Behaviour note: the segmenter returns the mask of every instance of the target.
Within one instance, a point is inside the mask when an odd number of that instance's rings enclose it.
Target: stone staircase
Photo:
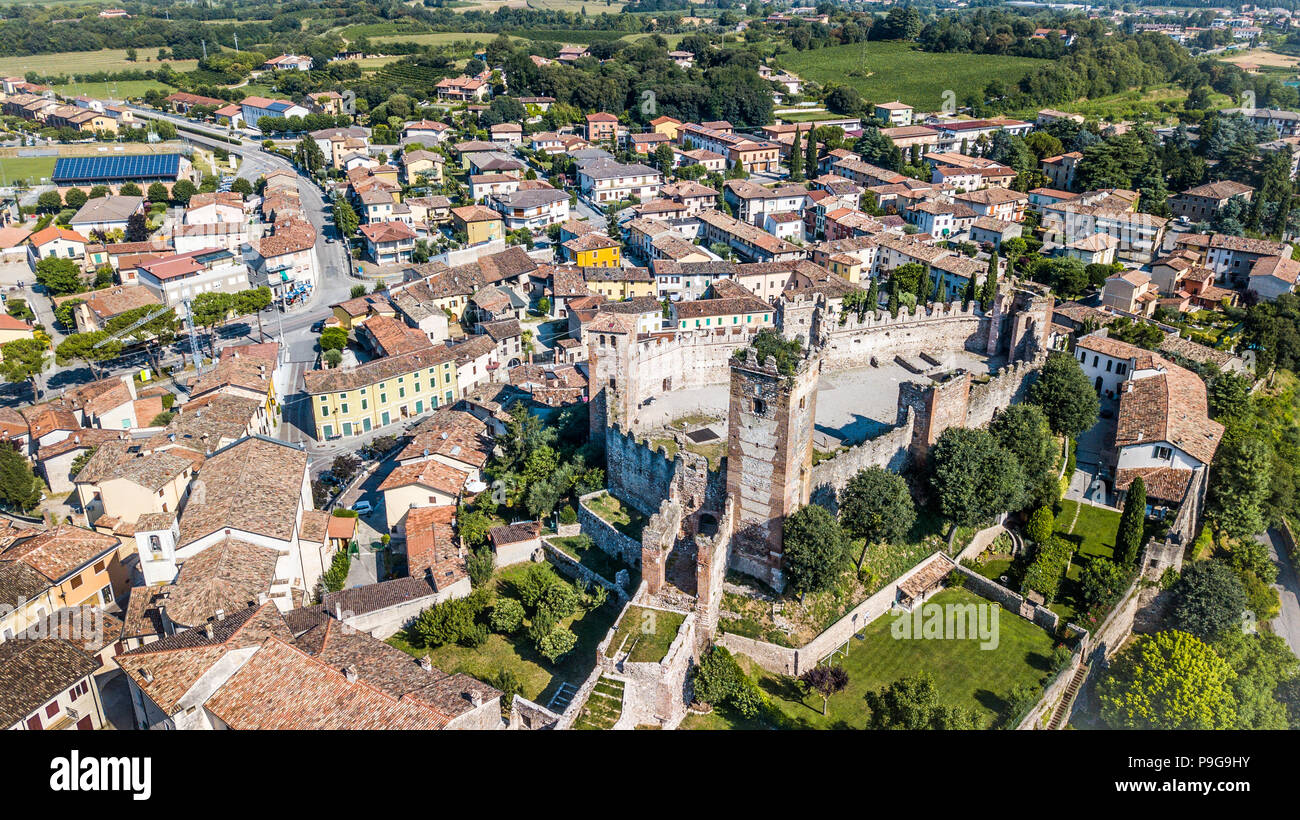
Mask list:
[[[1080,664],[1074,676],[1059,702],[1047,727],[1048,731],[1061,729],[1069,715],[1075,699],[1087,679],[1090,667],[1086,664]]]

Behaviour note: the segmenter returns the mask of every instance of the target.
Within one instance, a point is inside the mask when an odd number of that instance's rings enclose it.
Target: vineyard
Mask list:
[[[393,81],[405,86],[412,86],[421,88],[428,92],[442,79],[451,75],[447,69],[440,69],[429,66],[421,65],[408,61],[397,61],[386,65],[379,69],[377,75],[380,79]]]

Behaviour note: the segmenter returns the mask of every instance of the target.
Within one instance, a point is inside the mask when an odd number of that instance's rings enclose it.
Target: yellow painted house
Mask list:
[[[475,245],[502,239],[504,235],[503,221],[497,212],[480,205],[472,205],[452,209],[453,231],[464,232],[467,237],[467,244]]]
[[[618,301],[640,297],[655,296],[657,291],[653,276],[647,268],[597,267],[584,267],[582,271],[588,290],[614,301]]]
[[[593,232],[578,236],[563,243],[565,255],[580,267],[590,267],[617,268],[621,266],[621,243],[600,233]]]
[[[2,359],[3,344],[22,339],[35,339],[35,330],[25,322],[7,314],[0,314],[0,359]]]
[[[683,122],[668,116],[662,116],[650,121],[650,124],[654,133],[663,134],[673,141],[676,141]]]
[[[444,346],[376,359],[354,367],[311,371],[304,375],[305,389],[309,396],[318,440],[359,435],[373,429],[432,412],[438,407],[454,402],[458,393],[457,371],[453,349]]]

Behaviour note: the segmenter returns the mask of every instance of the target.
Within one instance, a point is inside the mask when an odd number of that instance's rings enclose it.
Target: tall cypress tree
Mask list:
[[[874,315],[878,308],[879,293],[878,282],[875,278],[872,278],[868,289],[866,304],[866,308]]]
[[[804,177],[803,170],[803,165],[804,157],[801,142],[801,135],[800,131],[796,129],[791,146],[789,165],[789,174],[790,180],[795,182],[802,181]]]
[[[1134,479],[1127,493],[1116,537],[1116,554],[1121,566],[1132,567],[1135,563],[1142,545],[1146,512],[1146,493],[1143,479],[1139,476]]]
[[[998,270],[998,251],[995,249],[990,256],[988,271],[980,295],[981,309],[986,311],[990,309],[997,292]]]
[[[965,310],[969,308],[970,304],[976,298],[976,288],[974,275],[969,279],[963,294],[962,309]]]

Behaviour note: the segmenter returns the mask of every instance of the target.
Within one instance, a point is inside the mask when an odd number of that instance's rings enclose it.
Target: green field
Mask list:
[[[944,90],[952,89],[959,103],[970,91],[980,91],[994,77],[1010,85],[1048,61],[1031,58],[955,53],[931,53],[920,51],[904,43],[888,41],[867,42],[782,54],[780,60],[784,67],[803,78],[820,84],[839,83],[854,86],[868,102],[885,102],[898,99],[924,110],[935,110],[941,106]]]
[[[126,60],[126,48],[108,50],[0,57],[0,73],[7,75],[24,75],[30,70],[44,76],[83,74],[103,71],[148,70],[158,68],[161,64],[151,59],[156,55],[156,50],[138,49],[138,61],[133,63]],[[172,60],[165,63],[178,72],[190,71],[196,68],[198,60]]]
[[[0,157],[0,185],[12,184],[17,181],[24,181],[33,184],[51,176],[57,157]]]
[[[369,38],[372,45],[377,46],[392,43],[416,43],[422,45],[440,46],[449,45],[459,42],[470,42],[480,44],[486,44],[495,40],[498,35],[493,33],[441,32],[425,32],[423,33],[397,34],[374,36]]]
[[[1121,513],[1112,510],[1070,500],[1062,500],[1055,521],[1057,534],[1069,541],[1076,547],[1076,552],[1057,597],[1050,609],[1069,621],[1077,618],[1083,605],[1079,580],[1084,567],[1094,558],[1114,559],[1115,542]]]
[[[801,697],[793,679],[768,673],[740,656],[778,711],[781,725],[774,726],[755,720],[747,721],[721,708],[708,715],[689,715],[681,725],[682,729],[780,728],[864,728],[870,712],[863,696],[910,674],[923,670],[933,676],[940,698],[945,704],[976,709],[978,724],[992,726],[1005,706],[1005,698],[1020,684],[1040,685],[1049,672],[1054,643],[1051,635],[1032,623],[1004,610],[999,614],[998,629],[999,643],[996,649],[982,650],[978,640],[902,640],[891,636],[892,617],[887,614],[875,620],[864,631],[862,640],[850,639],[847,657],[839,656],[850,677],[847,688],[829,699],[828,714],[823,717],[821,696]],[[962,588],[944,590],[930,600],[937,604],[984,604],[989,603]]]

